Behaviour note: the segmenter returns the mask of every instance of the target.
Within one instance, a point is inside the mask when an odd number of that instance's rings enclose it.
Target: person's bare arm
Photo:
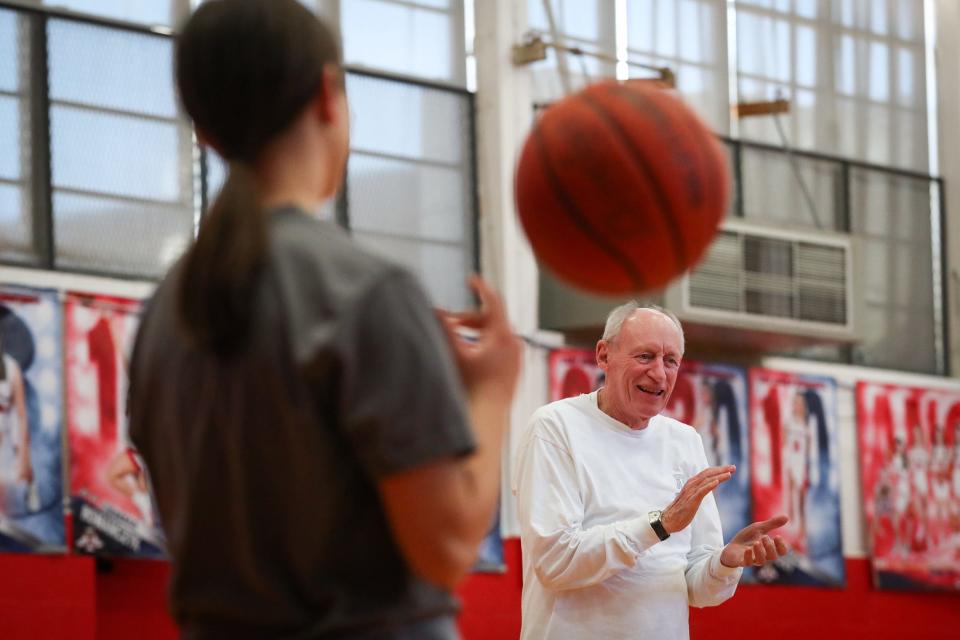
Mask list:
[[[472,314],[442,315],[467,396],[468,412],[476,440],[476,450],[472,455],[461,458],[446,458],[386,477],[379,482],[379,489],[394,536],[402,554],[413,571],[430,582],[451,589],[473,565],[481,542],[491,525],[499,494],[499,467],[503,434],[507,427],[509,410],[519,372],[520,344],[511,333],[500,298],[479,277],[470,282],[480,298],[481,308]],[[476,340],[465,341],[456,334],[457,327],[466,327],[476,334]]]

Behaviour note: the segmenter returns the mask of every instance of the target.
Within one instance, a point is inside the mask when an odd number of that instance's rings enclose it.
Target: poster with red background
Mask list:
[[[864,508],[875,583],[879,588],[960,590],[960,392],[861,382],[856,386],[856,398]]]
[[[570,347],[553,350],[549,355],[549,401],[554,401],[569,397],[591,392],[602,386],[604,372],[597,366],[594,350]]]
[[[836,382],[830,378],[797,374],[752,367],[749,372],[750,390],[750,444],[753,506],[753,519],[760,522],[781,514],[790,516],[790,522],[778,531],[792,548],[792,553],[753,572],[753,577],[762,582],[819,586],[843,586],[845,582],[845,567],[842,555],[838,463]]]
[[[126,402],[128,382],[128,363],[139,320],[139,301],[70,292],[65,300],[66,382],[70,463],[70,487],[73,524],[73,548],[80,553],[148,557],[163,557],[163,535],[158,525],[145,469],[127,436]]]

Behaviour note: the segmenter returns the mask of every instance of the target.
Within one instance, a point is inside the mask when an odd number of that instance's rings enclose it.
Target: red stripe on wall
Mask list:
[[[170,572],[166,563],[152,561],[116,560],[108,572],[95,573],[93,559],[75,556],[39,556],[0,554],[0,637],[4,640],[31,640],[37,638],[69,638],[73,640],[176,640],[176,630],[165,609],[165,586]],[[821,640],[867,637],[872,640],[953,639],[960,637],[960,594],[874,591],[867,560],[847,559],[847,586],[842,590],[742,585],[733,599],[719,607],[691,611],[691,636],[694,640],[733,637]],[[510,640],[519,636],[521,580],[519,540],[513,539],[505,541],[506,574],[472,574],[457,591],[465,604],[459,623],[464,640]]]

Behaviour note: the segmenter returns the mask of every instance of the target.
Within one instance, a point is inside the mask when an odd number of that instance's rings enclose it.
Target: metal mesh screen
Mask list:
[[[148,25],[174,25],[174,17],[185,13],[189,7],[189,0],[138,0],[134,1],[126,0],[43,0],[43,4],[58,8],[63,8],[78,12],[107,18]]]
[[[745,218],[764,222],[785,223],[792,227],[832,231],[843,229],[845,222],[842,207],[842,165],[836,161],[814,159],[809,157],[787,155],[781,150],[769,150],[745,146],[742,150],[743,209]],[[797,171],[812,201],[812,210],[797,175]]]
[[[938,351],[943,348],[936,333],[937,317],[931,312],[934,307],[934,282],[932,245],[940,240],[932,237],[930,180],[923,178],[915,178],[866,169],[854,169],[851,173],[851,219],[853,230],[861,239],[861,285],[867,337],[854,351],[855,361],[864,365],[923,372],[938,372]]]
[[[344,46],[344,60],[348,64],[450,83],[461,86],[465,83],[465,52],[462,2],[455,0],[351,0],[339,3],[340,24]]]
[[[474,240],[474,171],[472,162],[471,97],[467,92],[353,72],[347,74],[347,93],[351,116],[351,151],[346,180],[346,195],[339,215],[362,246],[413,271],[437,305],[452,308],[465,308],[471,300],[465,283],[467,275],[475,269]],[[227,166],[215,152],[209,149],[204,152],[207,206],[214,201],[226,178]],[[323,218],[334,219],[337,204],[331,199],[318,214]]]
[[[63,20],[48,21],[51,173],[56,267],[150,277],[160,276],[188,243],[193,233],[193,142],[189,125],[178,115],[172,80],[172,40],[162,37]]]
[[[806,243],[798,243],[796,247],[796,264],[798,315],[800,319],[841,325],[847,321],[847,306],[846,302],[848,285],[845,266],[846,252],[838,248]]]
[[[463,309],[470,301],[464,279],[474,267],[474,184],[472,158],[471,107],[469,94],[359,74],[349,74],[347,84],[352,120],[352,153],[348,168],[346,217],[359,243],[407,267],[419,277],[437,305]]]
[[[200,207],[200,176],[205,175],[205,201],[213,202],[226,177],[226,166],[211,149],[199,155],[188,121],[180,114],[172,80],[172,39],[142,28],[0,8],[0,262],[27,262],[45,267],[103,274],[159,278],[191,241]],[[475,199],[472,126],[472,96],[464,89],[355,72],[348,74],[348,93],[352,116],[352,155],[347,192],[317,213],[349,223],[361,244],[414,270],[438,304],[462,308],[469,299],[464,277],[475,267]],[[101,4],[97,10],[80,0],[71,8],[136,22],[162,22],[159,17],[185,11],[185,0],[156,1],[137,8]],[[435,7],[451,25],[461,19],[457,3]],[[35,185],[31,182],[31,147],[45,151],[33,161],[42,172]],[[31,113],[43,116],[31,123]]]
[[[846,300],[848,291],[846,249],[842,247],[754,235],[727,230],[720,232],[708,251],[706,258],[692,271],[690,278],[689,301],[692,306],[708,309],[750,313],[774,317],[842,325],[847,322]]]
[[[30,87],[26,72],[30,57],[29,26],[28,19],[13,11],[0,9],[0,259],[10,262],[31,264],[37,262],[32,216],[31,192]]]
[[[742,311],[742,288],[740,275],[742,271],[742,252],[740,235],[734,232],[721,230],[708,249],[705,257],[690,274],[689,291],[691,305],[711,309],[735,312]]]

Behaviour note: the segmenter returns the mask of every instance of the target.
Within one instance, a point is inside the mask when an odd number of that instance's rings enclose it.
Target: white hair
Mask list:
[[[684,331],[681,323],[674,313],[664,308],[654,304],[641,304],[635,300],[631,300],[610,311],[607,317],[602,339],[609,342],[616,338],[625,320],[632,316],[635,312],[647,310],[659,313],[672,321],[679,331],[681,339],[681,353],[685,347]]]

